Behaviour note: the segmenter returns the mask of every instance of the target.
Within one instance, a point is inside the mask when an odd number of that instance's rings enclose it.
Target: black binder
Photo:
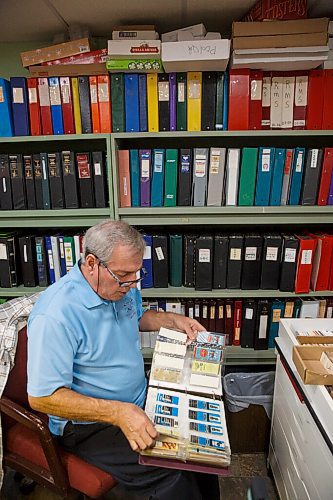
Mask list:
[[[261,350],[268,349],[269,331],[269,319],[271,306],[269,301],[265,299],[259,299],[257,305],[257,316],[255,337],[254,344],[254,350]]]
[[[36,209],[36,204],[35,187],[33,169],[33,162],[32,155],[24,155],[23,158],[25,185],[27,201],[27,209],[32,210]]]
[[[239,289],[241,284],[242,263],[243,255],[243,235],[239,234],[231,234],[229,237],[229,251],[228,255],[227,276],[227,289]]]
[[[281,261],[280,284],[280,291],[291,292],[295,291],[295,279],[297,267],[297,261],[299,242],[298,238],[293,235],[289,234],[282,234],[283,244],[282,257]]]
[[[0,154],[0,208],[3,210],[13,210],[12,193],[10,176],[9,165],[9,158],[7,154]]]
[[[177,196],[178,206],[191,206],[192,178],[193,160],[192,149],[180,149],[180,163],[178,169],[178,191]]]
[[[323,149],[307,149],[306,155],[303,178],[303,184],[301,196],[301,205],[317,205],[317,197],[319,186],[321,174],[323,158]]]
[[[216,100],[217,78],[216,72],[202,72],[202,97],[201,120],[201,130],[215,130],[215,118]]]
[[[89,76],[79,76],[78,79],[79,97],[81,116],[82,129],[82,133],[92,133],[91,107],[90,104],[90,95]]]
[[[23,285],[26,287],[33,287],[37,286],[36,251],[34,237],[30,236],[23,236],[18,238],[19,242],[20,257]]]
[[[64,200],[63,187],[63,179],[61,159],[61,155],[60,151],[55,153],[48,153],[48,165],[49,179],[50,195],[51,205],[52,209],[61,209],[65,208]]]
[[[245,290],[254,290],[259,289],[260,283],[261,260],[262,254],[262,245],[263,241],[261,235],[253,233],[254,234],[245,234],[244,239],[244,251],[243,266],[241,284],[241,288]]]
[[[169,277],[168,274],[168,243],[166,235],[153,235],[153,286],[156,288],[168,288]]]
[[[166,73],[158,74],[158,103],[159,125],[159,131],[170,131],[169,105],[170,94],[169,89],[169,75]]]
[[[19,275],[19,271],[17,258],[16,247],[15,235],[11,233],[6,234],[0,234],[0,284],[1,288],[9,288],[18,286],[20,284]]]
[[[256,327],[257,305],[257,301],[253,299],[245,299],[243,305],[242,331],[241,336],[241,347],[246,348],[254,348],[254,342]]]
[[[23,161],[22,154],[9,154],[9,166],[11,181],[12,192],[13,208],[15,210],[26,210],[27,208],[25,188],[23,168]]]
[[[94,179],[95,208],[103,208],[107,207],[107,194],[106,179],[105,156],[102,151],[96,151],[92,153],[92,166]]]
[[[51,209],[51,205],[50,188],[49,181],[48,160],[48,156],[46,152],[41,152],[40,155],[41,164],[42,178],[42,188],[43,208],[46,209]]]
[[[228,235],[216,234],[214,240],[214,253],[213,276],[213,289],[226,289],[227,272],[227,267],[229,244],[229,240]]]
[[[266,234],[262,237],[264,238],[263,253],[262,265],[261,278],[261,289],[276,290],[279,288],[280,269],[281,263],[282,241],[281,235],[277,234]]]
[[[33,154],[33,170],[35,190],[36,204],[36,209],[41,210],[44,208],[43,205],[43,183],[42,168],[40,155],[40,153]]]
[[[90,158],[90,153],[86,152],[87,153],[76,153],[76,160],[78,172],[79,184],[80,204],[81,208],[94,208],[93,176]]]
[[[38,284],[42,287],[46,287],[49,285],[48,274],[48,259],[46,254],[45,241],[43,236],[36,236],[35,239],[36,250],[37,270]]]
[[[195,283],[195,248],[196,236],[187,234],[184,234],[184,287],[194,287]]]
[[[62,151],[62,166],[63,180],[64,196],[65,208],[72,209],[79,208],[78,190],[77,179],[77,173],[75,163],[74,152],[70,151]]]
[[[208,291],[212,290],[212,286],[213,282],[212,278],[213,268],[213,235],[202,235],[196,239],[195,262],[195,289],[202,291]]]

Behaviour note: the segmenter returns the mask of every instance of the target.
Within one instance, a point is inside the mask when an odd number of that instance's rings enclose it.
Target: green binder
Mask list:
[[[120,73],[111,73],[111,98],[112,120],[112,132],[125,132],[125,103],[124,80],[124,74]]]
[[[64,244],[65,256],[66,268],[66,272],[69,272],[75,264],[77,259],[76,258],[74,241],[74,237],[70,236],[64,236]]]
[[[170,285],[176,287],[182,287],[183,258],[183,248],[182,235],[170,234],[169,238],[170,250],[169,271],[170,281]]]
[[[176,206],[177,198],[176,200],[177,186],[177,177],[178,155],[178,149],[166,149],[165,160],[165,175],[164,198],[164,207],[172,207]]]
[[[224,84],[224,73],[222,72],[217,72],[217,81],[216,100],[216,104],[215,125],[215,129],[218,130],[223,130],[223,106]]]
[[[177,122],[177,131],[187,131],[187,73],[177,73],[177,102],[176,106]]]
[[[256,180],[257,167],[258,153],[258,148],[250,148],[244,147],[242,151],[241,169],[240,176],[239,186],[238,201],[238,206],[250,206],[254,205],[255,188]]]

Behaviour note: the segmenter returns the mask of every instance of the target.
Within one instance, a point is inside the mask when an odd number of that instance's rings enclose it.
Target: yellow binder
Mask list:
[[[79,93],[78,86],[78,78],[76,77],[72,77],[71,82],[72,80],[72,96],[73,104],[74,118],[75,128],[76,134],[82,134],[81,112],[80,109]]]
[[[158,102],[158,77],[156,73],[147,74],[147,97],[148,119],[148,132],[159,132],[159,125]]]
[[[187,117],[188,131],[201,131],[201,112],[202,90],[202,72],[187,72]]]

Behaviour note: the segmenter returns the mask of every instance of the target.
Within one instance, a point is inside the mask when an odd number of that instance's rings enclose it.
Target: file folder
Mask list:
[[[281,200],[282,188],[284,172],[285,160],[286,150],[283,148],[276,148],[275,151],[273,166],[272,175],[271,185],[270,198],[269,204],[272,206],[280,206]]]
[[[151,73],[147,75],[147,97],[148,119],[148,132],[159,132],[159,123],[158,100],[158,85],[157,87],[158,79],[157,74]]]
[[[227,269],[228,256],[229,244],[229,240],[227,235],[222,235],[216,234],[214,240],[214,248],[213,259],[214,257],[213,266],[213,289],[226,289]]]
[[[41,123],[40,108],[38,90],[38,83],[37,78],[27,78],[28,99],[29,107],[30,131],[32,136],[41,135],[42,132],[41,127]],[[2,135],[1,130],[1,126],[5,126],[3,125],[6,124],[6,116],[3,116],[4,122],[0,126],[0,135]],[[1,110],[2,104],[0,101],[0,117],[1,115]],[[0,80],[0,87],[1,85],[1,78]]]
[[[140,170],[139,153],[137,149],[130,149],[130,175],[131,191],[131,195],[132,207],[140,207]]]
[[[152,153],[153,157],[152,162],[152,175],[151,198],[151,207],[162,207],[164,200],[164,179],[165,149],[154,149]]]
[[[168,271],[168,252],[167,235],[153,235],[153,282],[155,288],[167,288],[169,280]]]
[[[28,97],[27,90],[26,79],[22,77],[11,77],[10,79],[13,122],[15,136],[25,136],[30,135],[29,113],[28,102]]]
[[[195,262],[195,289],[202,291],[208,291],[212,290],[213,280],[213,235],[202,235],[196,239]]]
[[[42,135],[52,135],[53,131],[51,111],[50,101],[49,88],[48,78],[38,78],[38,90],[40,107],[41,117]]]
[[[170,256],[169,269],[170,285],[174,287],[182,287],[183,262],[183,246],[182,235],[176,234],[170,234],[169,238],[170,248]]]
[[[202,72],[188,72],[187,75],[187,127],[188,131],[201,131],[201,111],[202,89]]]
[[[297,147],[294,152],[292,171],[291,183],[290,187],[289,200],[288,205],[299,205],[302,184],[304,167],[305,153],[305,148],[301,148]]]
[[[146,74],[139,74],[138,79],[139,77],[139,121],[140,131],[142,132],[146,132],[148,131],[148,127],[147,104],[147,83]]]
[[[207,184],[208,162],[208,158],[209,152],[208,148],[195,148],[194,151],[193,169],[192,206],[205,206],[206,202]]]
[[[60,135],[64,134],[61,100],[59,77],[50,77],[49,80],[50,104],[51,108],[52,125],[53,129],[53,134]]]
[[[141,282],[141,285],[142,289],[151,288],[153,287],[153,274],[152,253],[152,249],[153,239],[151,235],[143,234],[143,238],[146,244],[143,259],[143,267],[147,273]]]
[[[263,241],[261,235],[253,233],[249,234],[244,234],[244,256],[242,273],[241,284],[241,288],[244,290],[252,290],[259,289],[260,283],[260,275],[262,259],[262,247]]]
[[[191,206],[192,177],[192,167],[193,157],[191,149],[180,149],[180,163],[178,172],[178,181],[177,204],[179,206]]]
[[[280,268],[281,262],[282,240],[281,235],[272,233],[270,234],[264,234],[263,237],[264,241],[263,246],[263,255],[261,273],[261,279],[260,288],[262,289],[275,290],[279,289]]]
[[[139,83],[138,74],[124,74],[125,98],[125,126],[126,132],[140,132],[140,122],[139,99]]]
[[[245,299],[243,306],[242,328],[241,337],[241,348],[253,348],[254,346],[255,331],[256,325],[257,308],[257,304],[256,300],[252,299]]]
[[[13,210],[12,192],[10,175],[9,164],[9,156],[6,154],[0,154],[0,210]]]
[[[207,202],[207,206],[222,206],[224,201],[224,188],[225,166],[226,148],[210,148],[209,174],[208,179],[208,187]]]
[[[10,83],[6,80],[0,77],[0,96],[2,96],[2,99],[0,99],[0,137],[10,137],[14,135],[13,118],[12,114],[11,97],[11,92]]]
[[[271,184],[272,172],[274,159],[275,149],[273,148],[268,148],[260,147],[259,152],[256,187],[255,202],[256,206],[269,206],[269,199]]]
[[[165,73],[158,74],[158,105],[159,127],[159,131],[170,131],[170,116],[169,106],[170,98],[169,79],[169,75]]]
[[[178,156],[178,149],[166,149],[165,158],[165,175],[164,198],[164,206],[176,206],[177,202],[177,194]]]
[[[216,72],[206,71],[202,73],[202,96],[201,119],[201,129],[209,131],[210,130],[215,130],[215,117],[216,103],[217,81],[217,77]]]
[[[78,79],[79,98],[81,115],[82,132],[83,134],[88,133],[92,133],[92,128],[91,107],[90,98],[89,77],[87,76],[79,76]]]
[[[187,131],[187,73],[176,73],[177,87],[177,102],[176,106],[177,122],[177,131]]]
[[[170,131],[176,131],[177,129],[177,74],[175,73],[169,73],[169,113],[170,127]]]
[[[120,73],[111,73],[111,96],[112,118],[112,132],[125,132],[125,101],[124,78],[124,74]]]
[[[151,176],[151,150],[139,150],[140,166],[140,199],[141,207],[150,207],[150,198]]]
[[[258,155],[258,148],[252,148],[244,147],[242,150],[242,155],[240,171],[238,202],[238,206],[250,206],[254,205],[255,190],[256,182],[257,171]]]

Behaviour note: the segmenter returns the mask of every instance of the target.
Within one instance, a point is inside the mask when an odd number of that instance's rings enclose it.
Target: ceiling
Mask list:
[[[117,24],[155,24],[160,33],[173,29],[201,22],[205,24],[208,31],[218,31],[225,34],[230,33],[231,21],[240,19],[256,2],[255,0],[92,0],[0,0],[0,17],[1,21],[0,42],[35,41],[52,40],[54,35],[66,31],[69,25],[80,24],[87,25],[92,35],[110,37],[113,26]],[[333,16],[333,0],[308,0],[309,10],[309,17]]]

